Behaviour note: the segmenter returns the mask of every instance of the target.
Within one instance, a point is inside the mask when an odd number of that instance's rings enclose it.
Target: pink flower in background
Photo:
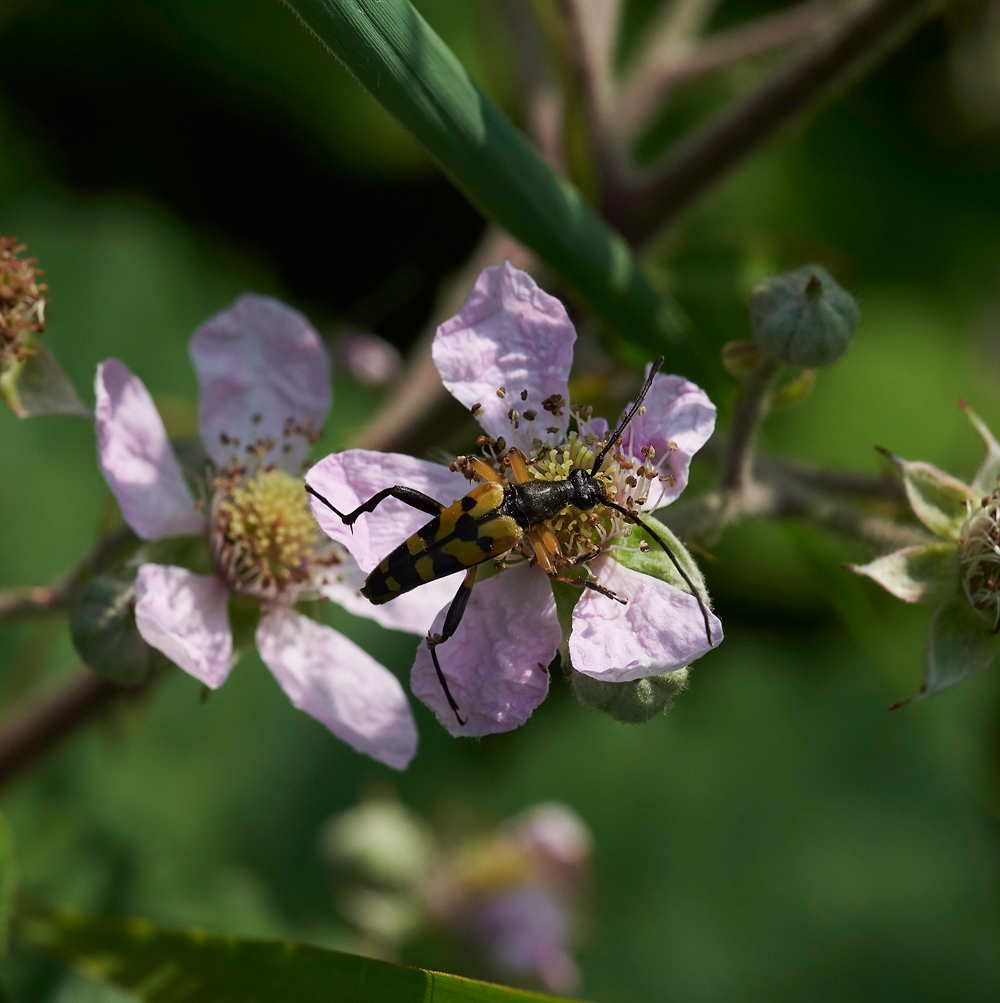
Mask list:
[[[189,351],[200,382],[200,435],[211,465],[205,509],[194,501],[153,401],[142,382],[115,358],[101,363],[96,376],[96,418],[99,464],[128,525],[145,541],[197,534],[209,540],[215,573],[202,576],[182,567],[149,563],[140,565],[136,580],[136,623],[142,638],[212,690],[226,681],[235,659],[228,607],[231,592],[259,600],[261,614],[255,638],[259,654],[291,701],[355,748],[399,770],[406,766],[415,752],[418,733],[399,680],[351,640],[290,608],[300,599],[326,596],[389,627],[423,633],[430,624],[420,604],[405,603],[394,609],[372,607],[356,595],[363,575],[347,554],[322,536],[309,512],[300,471],[330,405],[330,367],[327,351],[304,316],[273,298],[247,294],[203,325],[192,337]]]
[[[475,415],[498,452],[513,445],[529,456],[534,478],[562,481],[575,466],[588,468],[610,426],[584,408],[572,409],[577,428],[570,430],[569,376],[576,333],[561,302],[539,289],[530,276],[508,264],[484,270],[459,314],[439,327],[433,346],[434,361],[448,390]],[[426,643],[420,645],[411,675],[412,690],[454,735],[481,735],[509,730],[523,724],[548,692],[547,668],[563,639],[549,578],[526,558],[510,554],[507,569],[476,585],[457,633],[437,649],[444,674],[467,723],[459,726],[438,683]],[[621,683],[686,667],[709,649],[702,609],[694,596],[658,578],[632,570],[615,558],[616,548],[626,548],[631,527],[616,513],[597,509],[592,513],[566,512],[551,525],[566,556],[583,555],[600,546],[604,553],[590,564],[598,580],[628,600],[626,606],[588,590],[574,605],[568,648],[574,669],[598,679]],[[671,503],[686,486],[691,458],[714,431],[715,408],[701,389],[679,376],[656,375],[644,406],[604,468],[608,498],[646,513]],[[341,511],[351,511],[382,489],[398,484],[416,488],[446,505],[467,493],[471,484],[460,470],[407,456],[354,449],[327,456],[308,471],[307,483]],[[324,532],[349,550],[365,574],[428,521],[428,516],[392,498],[349,528],[315,498],[311,509]],[[388,609],[406,597],[421,605],[438,633],[460,578],[434,580],[378,608]],[[709,615],[714,642],[722,639],[721,623]]]

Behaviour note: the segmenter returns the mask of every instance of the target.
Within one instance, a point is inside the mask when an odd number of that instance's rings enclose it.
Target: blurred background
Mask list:
[[[176,672],[143,703],[78,736],[4,795],[27,887],[45,901],[219,933],[351,946],[320,841],[325,822],[375,791],[391,792],[446,840],[469,839],[542,800],[568,804],[593,834],[592,875],[577,958],[584,997],[595,1001],[996,1000],[1000,980],[1000,677],[995,668],[922,705],[887,714],[886,707],[920,687],[927,610],[907,607],[840,568],[864,555],[841,542],[795,526],[744,524],[726,534],[703,567],[728,639],[694,667],[690,689],[664,718],[633,728],[579,706],[561,681],[524,728],[478,741],[455,741],[414,701],[422,744],[412,767],[400,776],[357,754],[291,706],[254,655],[205,703],[194,680]],[[472,253],[485,224],[427,158],[277,0],[4,0],[0,15],[0,232],[21,238],[46,271],[52,300],[46,339],[87,402],[97,361],[120,355],[153,392],[175,435],[194,430],[196,390],[185,344],[195,326],[247,288],[280,296],[304,309],[324,335],[349,327],[375,331],[405,353],[428,319],[438,288]],[[762,446],[782,454],[874,473],[876,444],[971,477],[982,447],[954,402],[960,394],[997,430],[1000,422],[1000,6],[959,3],[920,30],[871,76],[748,161],[672,230],[657,260],[679,301],[723,422],[734,391],[716,362],[721,344],[750,335],[745,305],[750,284],[765,273],[819,260],[860,300],[863,322],[845,359],[820,375],[808,400],[769,419]],[[0,587],[48,581],[88,552],[113,503],[95,464],[92,426],[66,417],[19,421],[0,408]],[[418,7],[495,101],[520,118],[516,61],[500,6],[417,0]],[[28,622],[0,632],[1,706],[57,681],[77,664],[63,620]],[[745,89],[759,69],[743,66],[683,89],[639,146],[651,158],[696,117]],[[31,955],[10,965],[18,1000],[107,1003],[120,998]],[[363,385],[339,364],[323,452],[336,448],[372,415],[386,389]],[[417,640],[331,610],[331,621],[406,680]],[[491,974],[430,935],[405,944],[403,961],[487,978]],[[722,0],[712,24],[723,28],[782,6],[765,0]],[[658,1],[629,0],[620,58],[624,63]],[[694,488],[712,473],[697,461]]]

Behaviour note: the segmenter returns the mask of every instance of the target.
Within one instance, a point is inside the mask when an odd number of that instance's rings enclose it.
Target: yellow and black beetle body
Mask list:
[[[515,479],[509,482],[489,465],[473,457],[469,462],[472,469],[484,481],[447,507],[413,488],[399,485],[383,489],[350,513],[342,513],[307,484],[306,489],[351,527],[361,514],[373,511],[386,497],[393,497],[432,516],[431,520],[386,556],[368,576],[361,592],[373,605],[385,603],[432,580],[463,571],[467,574],[446,614],[441,634],[428,634],[427,643],[438,678],[447,699],[460,724],[465,725],[439,663],[435,648],[455,633],[466,608],[479,564],[505,556],[527,537],[539,565],[550,577],[598,592],[621,603],[627,602],[609,589],[590,579],[564,577],[558,572],[559,545],[546,522],[570,506],[586,512],[601,504],[644,528],[666,553],[701,606],[710,646],[713,642],[707,608],[690,578],[666,544],[639,516],[609,499],[603,484],[596,476],[608,454],[639,409],[663,360],[662,355],[653,363],[640,396],[595,459],[590,471],[578,467],[561,481],[532,480],[526,457],[514,448],[506,455]],[[596,550],[581,559],[590,561],[601,552]],[[580,563],[562,560],[563,566]]]

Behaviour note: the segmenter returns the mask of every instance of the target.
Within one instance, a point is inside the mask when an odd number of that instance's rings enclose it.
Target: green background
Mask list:
[[[726,534],[704,571],[727,631],[726,644],[695,666],[691,687],[666,718],[632,729],[578,706],[561,682],[523,729],[478,741],[453,741],[417,703],[421,751],[402,776],[356,754],[290,705],[255,656],[203,705],[196,682],[175,672],[141,708],[76,738],[0,802],[15,829],[25,884],[43,900],[225,934],[291,937],[334,946],[344,941],[316,844],[323,820],[390,782],[406,804],[454,834],[489,826],[541,799],[564,800],[582,815],[597,837],[590,919],[578,954],[587,998],[600,1001],[993,1000],[1000,985],[999,683],[992,670],[925,704],[889,714],[885,707],[919,688],[926,610],[906,607],[840,569],[860,551],[797,526],[744,525]],[[139,374],[178,424],[191,420],[196,391],[185,342],[198,323],[246,288],[279,294],[305,309],[324,332],[343,321],[368,324],[405,348],[426,318],[437,283],[471,251],[482,224],[419,151],[277,1],[8,0],[0,14],[0,230],[26,240],[52,285],[48,342],[87,401],[96,361],[117,354]],[[864,317],[853,346],[804,403],[769,420],[763,445],[779,453],[874,473],[876,444],[971,477],[981,446],[954,401],[960,395],[1000,429],[1000,138],[961,118],[946,73],[955,24],[930,23],[878,74],[755,157],[684,220],[661,256],[724,416],[733,394],[714,358],[722,342],[749,336],[745,293],[762,273],[819,259],[858,297]],[[110,506],[87,423],[69,419],[18,420],[0,411],[0,586],[46,582],[87,552]],[[511,48],[496,7],[436,0],[417,4],[493,98],[517,115]],[[6,705],[74,666],[64,623],[55,620],[0,631],[0,696]],[[18,1000],[112,1001],[114,994],[87,985],[40,958],[25,955],[7,966]],[[417,641],[336,612],[332,621],[405,678]],[[380,400],[338,372],[325,449],[335,448]],[[738,76],[688,91],[644,142],[647,153],[741,83]],[[405,961],[488,976],[429,940],[408,948]],[[725,0],[715,23],[732,24],[766,8]],[[656,4],[631,4],[625,47]]]

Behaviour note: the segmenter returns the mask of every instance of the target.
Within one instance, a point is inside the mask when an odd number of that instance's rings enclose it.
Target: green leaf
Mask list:
[[[591,304],[600,317],[625,337],[662,351],[665,338],[679,338],[675,304],[656,294],[623,238],[594,213],[571,183],[551,170],[522,134],[476,86],[464,67],[408,0],[284,0],[298,16],[389,112],[422,143],[472,202],[546,261]]]
[[[958,580],[957,546],[953,543],[937,543],[907,548],[890,554],[864,565],[846,565],[848,569],[872,579],[892,594],[908,602],[925,602],[943,599],[955,590]]]
[[[200,932],[176,933],[159,931],[146,921],[94,919],[52,912],[26,916],[18,926],[21,938],[78,968],[85,977],[117,986],[148,1003],[466,1003],[543,1003],[552,997],[294,943],[215,937]]]
[[[886,450],[875,447],[900,469],[909,502],[914,512],[921,522],[937,535],[952,540],[957,540],[967,515],[966,501],[980,502],[982,493],[928,463],[917,461],[908,461]]]
[[[905,703],[918,702],[955,685],[994,662],[1000,652],[1000,635],[993,634],[989,623],[976,613],[963,594],[959,594],[935,612],[930,623],[927,640],[927,667],[925,681],[918,695]]]
[[[0,393],[17,416],[26,417],[53,415],[63,415],[92,418],[91,412],[80,400],[73,386],[50,350],[38,338],[27,336],[22,341],[34,353],[14,364],[0,375]]]
[[[643,542],[649,545],[648,552],[617,550],[616,557],[620,563],[633,570],[659,579],[687,592],[691,591],[668,556],[652,536],[639,526],[633,526],[632,534],[628,540],[629,547],[639,547]],[[642,520],[653,529],[670,549],[690,578],[702,600],[708,604],[709,600],[702,572],[686,548],[669,528],[651,516],[641,515]]]
[[[998,478],[1000,478],[1000,445],[985,422],[968,407],[964,400],[960,399],[959,405],[965,413],[982,438],[987,450],[987,454],[972,483],[973,489],[981,495],[989,495],[997,488]]]
[[[8,938],[19,880],[19,872],[14,851],[14,837],[12,829],[4,816],[0,815],[0,954],[6,953]]]

